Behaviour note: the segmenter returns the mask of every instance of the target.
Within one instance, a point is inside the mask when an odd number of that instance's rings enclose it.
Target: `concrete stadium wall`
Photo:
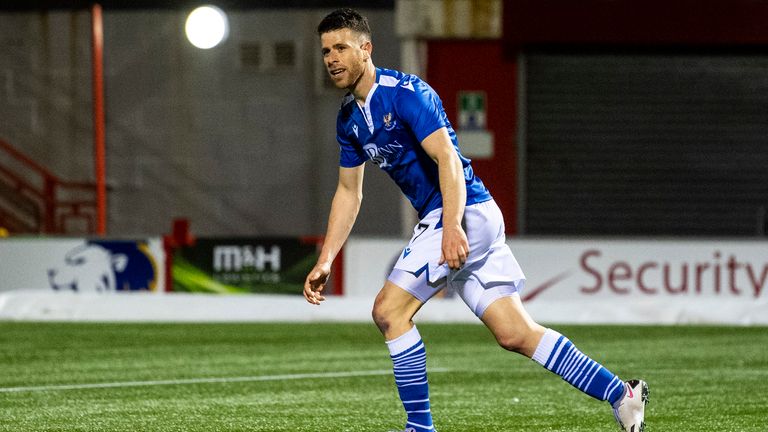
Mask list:
[[[230,12],[230,38],[220,47],[201,51],[187,42],[183,31],[187,10],[120,11],[104,10],[108,209],[108,232],[115,236],[157,235],[168,231],[173,217],[188,217],[197,235],[316,235],[323,232],[337,178],[338,146],[335,141],[335,118],[343,92],[323,86],[324,75],[315,27],[328,10],[258,10]],[[90,30],[90,15],[86,12],[0,13],[0,135],[66,180],[93,180]],[[368,197],[355,232],[364,235],[393,235],[400,232],[399,193],[383,173],[369,168],[365,192]],[[394,32],[394,11],[364,10],[373,25],[376,66],[399,67],[400,47]],[[273,49],[284,42],[293,49],[294,66],[279,66]]]

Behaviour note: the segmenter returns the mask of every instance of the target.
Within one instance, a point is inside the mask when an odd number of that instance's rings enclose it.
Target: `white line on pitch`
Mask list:
[[[151,386],[226,383],[273,381],[339,378],[386,375],[393,374],[392,370],[371,370],[369,371],[329,372],[321,373],[313,373],[257,376],[243,377],[201,378],[170,380],[136,381],[102,383],[55,385],[0,388],[0,393],[35,392],[90,389],[113,388]],[[448,372],[447,368],[429,368],[428,373],[435,373]]]

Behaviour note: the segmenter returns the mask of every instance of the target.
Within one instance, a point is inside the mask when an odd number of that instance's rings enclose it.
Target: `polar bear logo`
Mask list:
[[[69,290],[84,293],[103,293],[126,290],[148,290],[154,287],[156,276],[155,265],[146,250],[146,244],[134,242],[127,242],[91,241],[73,248],[65,254],[63,262],[60,266],[48,270],[48,277],[51,288],[58,291]]]

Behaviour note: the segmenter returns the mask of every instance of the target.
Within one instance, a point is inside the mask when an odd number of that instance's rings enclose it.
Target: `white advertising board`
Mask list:
[[[165,268],[165,255],[160,238],[154,238],[135,241],[125,240],[71,238],[11,238],[0,239],[0,292],[23,290],[43,290],[53,292],[99,293],[117,291],[142,291],[161,292],[165,290],[164,272]]]
[[[768,241],[620,240],[521,240],[509,239],[508,243],[526,275],[526,283],[522,296],[528,310],[537,321],[564,323],[697,323],[768,324]],[[381,286],[395,257],[400,253],[406,241],[352,238],[345,248],[345,263],[344,292],[350,296],[373,296]]]

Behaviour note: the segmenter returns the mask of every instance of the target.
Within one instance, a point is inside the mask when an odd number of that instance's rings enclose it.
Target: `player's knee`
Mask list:
[[[374,305],[372,312],[372,318],[377,327],[384,333],[389,326],[387,316],[384,314]]]
[[[503,348],[509,351],[518,352],[523,352],[528,345],[528,340],[526,335],[517,333],[510,333],[506,334],[498,335],[497,334],[496,339],[499,345]]]
[[[383,334],[387,335],[392,331],[396,331],[404,327],[408,323],[409,319],[405,317],[395,308],[389,307],[385,302],[379,301],[375,301],[372,313],[372,317],[374,322]]]
[[[386,306],[379,301],[375,301],[372,313],[372,318],[377,327],[379,328],[382,333],[386,333],[392,326],[394,322],[394,315],[387,310]]]

